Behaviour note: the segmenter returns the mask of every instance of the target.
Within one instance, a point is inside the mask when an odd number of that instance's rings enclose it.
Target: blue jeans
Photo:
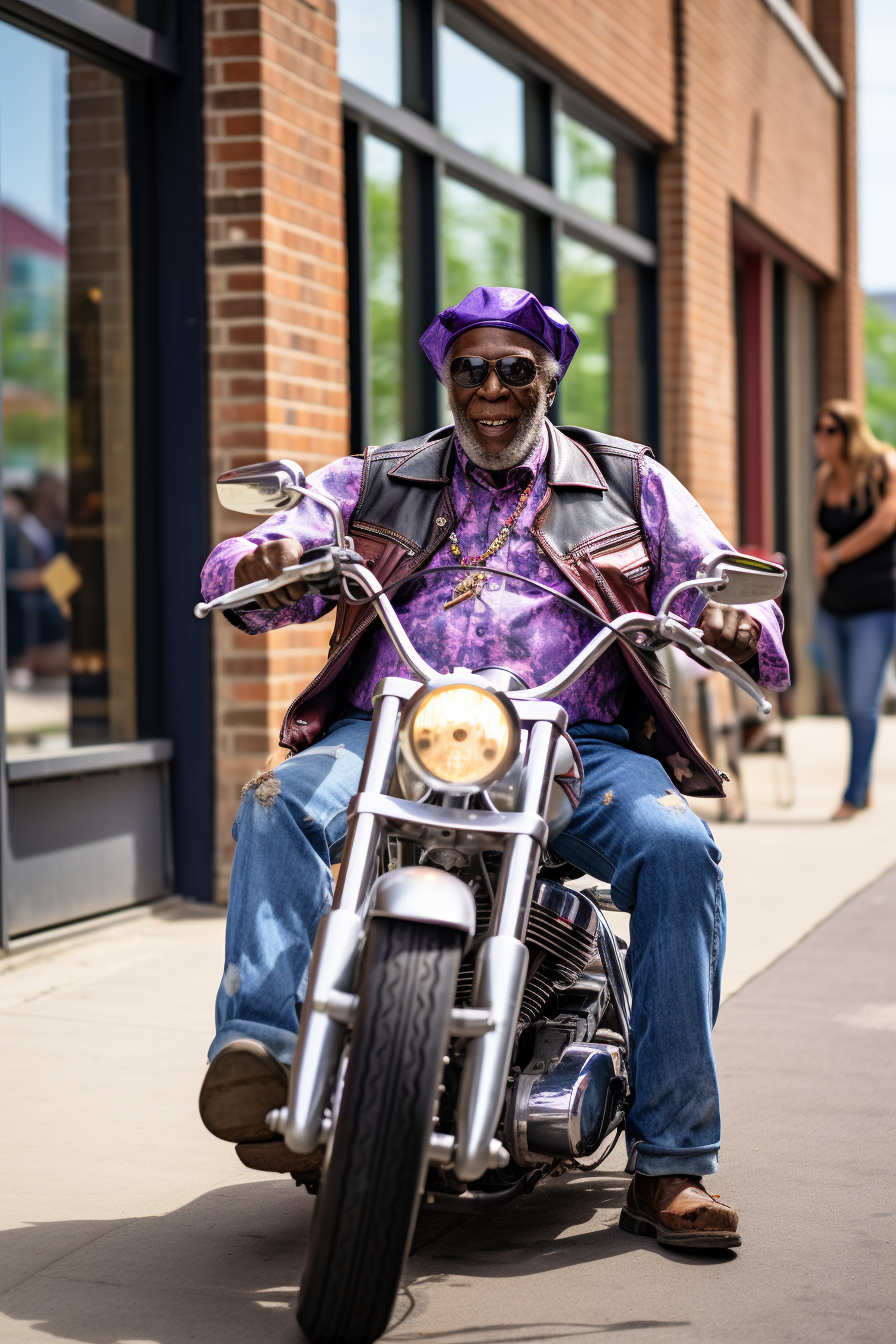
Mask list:
[[[634,1006],[632,1019],[634,1102],[626,1124],[630,1168],[650,1174],[708,1174],[716,1171],[720,1135],[719,1096],[710,1036],[718,1010],[725,937],[725,901],[718,851],[707,826],[694,815],[656,760],[631,752],[622,727],[585,722],[571,729],[586,767],[582,801],[569,828],[553,845],[559,854],[595,877],[611,881],[615,904],[631,913],[631,946],[627,957]],[[339,859],[346,832],[345,808],[357,788],[370,723],[366,717],[349,717],[334,724],[323,740],[275,769],[273,778],[246,792],[234,825],[236,847],[227,920],[225,971],[216,1004],[217,1033],[209,1052],[212,1058],[227,1041],[247,1035],[265,1043],[285,1064],[291,1063],[315,930],[332,897],[331,861]]]
[[[818,609],[817,640],[850,726],[852,747],[849,779],[843,799],[857,807],[863,807],[870,784],[871,762],[876,735],[887,664],[896,646],[896,612],[876,611],[845,617],[835,616],[823,609]]]

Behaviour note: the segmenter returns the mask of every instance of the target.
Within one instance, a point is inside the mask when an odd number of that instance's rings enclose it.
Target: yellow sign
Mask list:
[[[83,577],[67,553],[61,551],[43,568],[41,576],[42,584],[67,620],[71,615],[69,600],[83,585]]]

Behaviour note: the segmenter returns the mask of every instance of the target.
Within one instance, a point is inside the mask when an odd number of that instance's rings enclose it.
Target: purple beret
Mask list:
[[[544,305],[530,292],[516,288],[480,286],[473,290],[458,304],[439,313],[420,339],[420,345],[441,379],[446,355],[451,345],[464,332],[475,327],[496,327],[515,331],[539,341],[559,362],[559,379],[563,377],[579,344],[579,339],[570,324],[554,308]]]

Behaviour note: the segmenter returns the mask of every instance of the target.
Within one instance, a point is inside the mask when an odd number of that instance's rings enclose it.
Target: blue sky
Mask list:
[[[0,23],[0,193],[5,201],[18,207],[58,237],[67,232],[65,138],[66,52],[4,23]]]
[[[860,274],[865,292],[896,292],[896,0],[857,0],[858,25]]]

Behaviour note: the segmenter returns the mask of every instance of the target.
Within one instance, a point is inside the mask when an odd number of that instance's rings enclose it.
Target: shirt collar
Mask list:
[[[547,455],[549,444],[548,430],[546,421],[540,441],[535,445],[526,459],[508,471],[506,488],[514,487],[520,490],[538,475],[544,464]],[[455,448],[459,465],[463,473],[469,476],[480,484],[494,491],[498,489],[491,473],[471,461],[464,451],[455,433]]]

